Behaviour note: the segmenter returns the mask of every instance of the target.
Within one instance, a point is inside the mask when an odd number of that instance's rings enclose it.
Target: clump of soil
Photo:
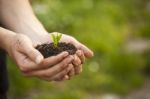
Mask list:
[[[77,49],[74,45],[69,43],[61,42],[60,44],[59,42],[57,46],[54,45],[54,43],[44,44],[39,45],[35,47],[37,50],[41,52],[41,53],[44,57],[45,58],[52,56],[54,56],[64,51],[66,51],[71,55],[75,54],[77,50]]]

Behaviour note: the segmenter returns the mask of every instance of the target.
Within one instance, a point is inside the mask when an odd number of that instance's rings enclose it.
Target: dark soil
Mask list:
[[[58,44],[58,46],[55,46],[54,43],[46,44],[42,44],[35,47],[38,51],[39,50],[44,57],[45,58],[52,56],[54,56],[64,51],[66,51],[71,55],[75,54],[77,50],[77,49],[73,44],[61,42],[61,43]]]

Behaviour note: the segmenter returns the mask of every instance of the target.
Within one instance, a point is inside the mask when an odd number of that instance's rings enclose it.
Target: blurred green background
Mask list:
[[[55,31],[65,33],[74,36],[78,40],[93,50],[95,54],[94,58],[86,61],[84,65],[82,74],[79,75],[68,81],[62,82],[47,82],[43,81],[33,78],[27,78],[23,77],[13,62],[8,59],[8,64],[10,84],[10,89],[9,93],[10,99],[96,99],[95,96],[107,93],[111,93],[116,94],[120,96],[124,96],[128,94],[134,90],[138,90],[144,83],[149,77],[150,69],[150,50],[148,49],[150,37],[150,0],[33,0],[32,3],[35,12],[40,21],[44,24],[45,28],[50,32],[54,32]]]

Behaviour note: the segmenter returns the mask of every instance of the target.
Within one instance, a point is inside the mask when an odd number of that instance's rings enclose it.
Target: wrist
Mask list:
[[[20,26],[16,28],[15,31],[16,32],[20,34],[23,34],[29,37],[34,45],[36,45],[42,42],[42,43],[46,41],[46,39],[50,39],[48,37],[49,34],[42,25],[43,24],[38,23],[30,22],[32,23],[24,22],[23,23],[19,23],[22,25],[18,25]]]
[[[0,29],[0,35],[1,33],[0,38],[1,46],[0,47],[6,51],[7,51],[7,53],[10,48],[10,46],[16,34],[14,32],[1,28]]]
[[[51,41],[50,38],[50,36],[48,32],[45,31],[41,32],[43,31],[39,32],[32,31],[30,35],[24,34],[26,35],[30,38],[33,44],[33,46],[35,46],[39,44],[47,43],[47,42]]]
[[[4,41],[4,49],[8,54],[10,50],[13,45],[12,42],[13,42],[16,35],[15,33],[9,33],[7,37]]]

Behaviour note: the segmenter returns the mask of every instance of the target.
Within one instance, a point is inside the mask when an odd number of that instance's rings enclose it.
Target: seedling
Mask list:
[[[51,39],[52,37],[53,42],[48,43],[44,43],[36,46],[35,48],[45,57],[43,58],[48,58],[48,57],[57,55],[62,52],[65,51],[67,51],[70,55],[74,55],[76,53],[77,49],[73,44],[64,42],[63,41],[59,42],[62,36],[62,33],[60,33],[54,32],[56,33],[51,33],[50,36]]]
[[[58,44],[62,36],[62,33],[58,33],[58,32],[55,34],[52,33],[51,35],[53,40],[54,45],[57,46],[58,46]]]

